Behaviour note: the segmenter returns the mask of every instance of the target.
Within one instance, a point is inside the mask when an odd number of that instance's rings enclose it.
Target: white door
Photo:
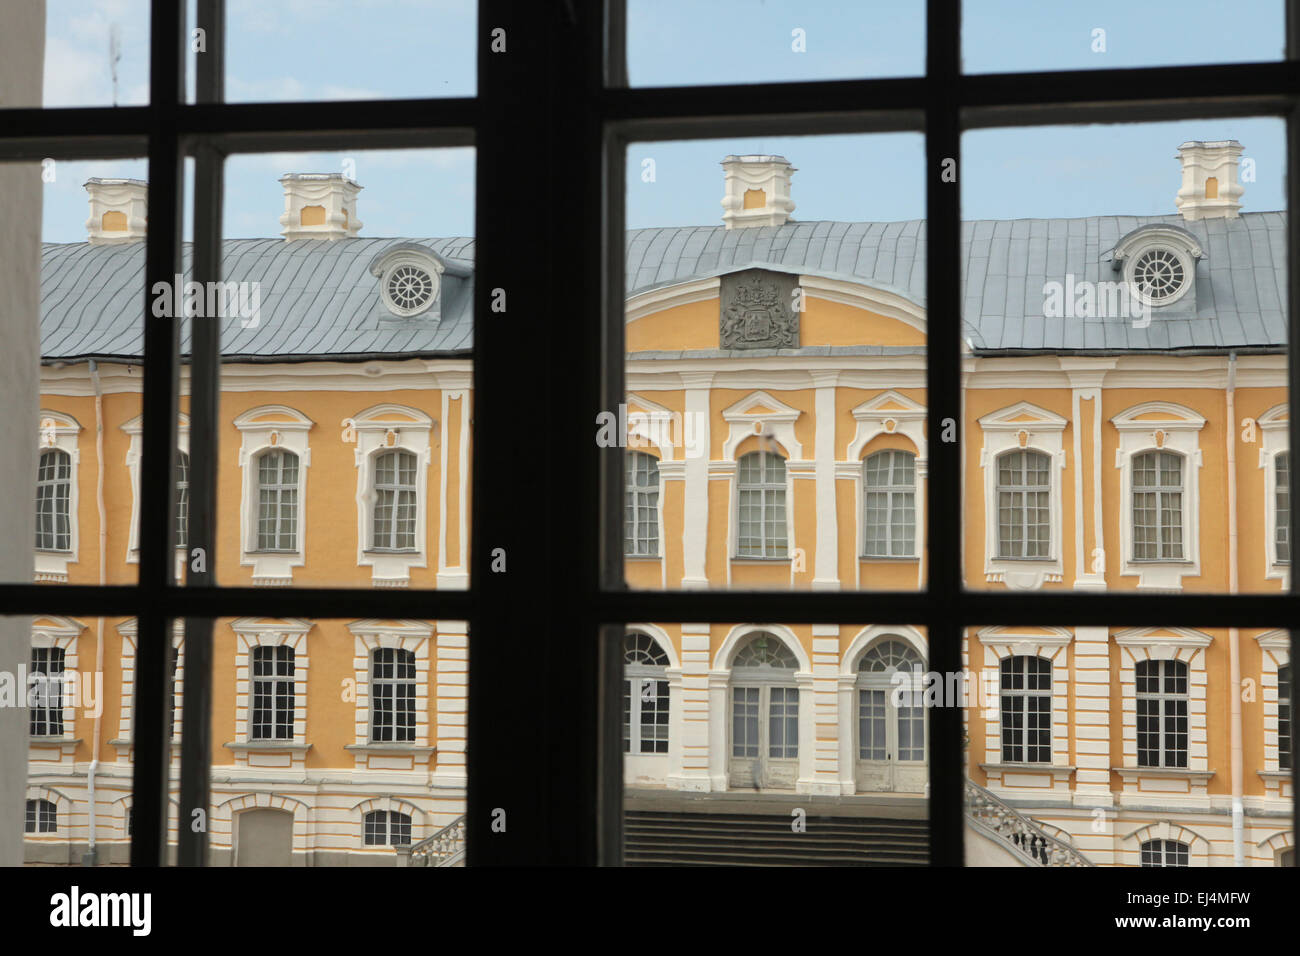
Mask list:
[[[887,792],[924,793],[928,778],[926,756],[926,717],[923,698],[922,658],[907,642],[897,637],[888,637],[873,644],[859,660],[857,686],[855,779],[857,792]]]
[[[731,692],[729,786],[738,789],[794,789],[798,774],[798,721],[799,691],[795,687],[769,683],[755,683],[746,685],[732,685]]]

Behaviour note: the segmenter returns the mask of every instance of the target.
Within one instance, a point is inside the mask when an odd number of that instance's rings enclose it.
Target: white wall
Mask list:
[[[39,291],[42,188],[40,164],[0,164],[0,342],[0,449],[0,487],[5,489],[5,504],[0,511],[0,578],[4,582],[31,582],[34,529],[31,504],[34,498],[39,356]],[[0,36],[0,108],[41,106],[45,24],[45,0],[23,0],[5,5]],[[22,840],[27,771],[27,710],[0,706],[0,867],[22,863]],[[28,658],[28,623],[26,618],[0,617],[0,670],[15,674]]]

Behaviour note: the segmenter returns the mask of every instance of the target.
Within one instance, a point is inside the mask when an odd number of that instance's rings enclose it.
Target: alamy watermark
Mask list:
[[[1045,282],[1042,289],[1043,299],[1043,314],[1045,318],[1118,318],[1132,320],[1134,329],[1143,329],[1151,325],[1150,307],[1141,295],[1137,282],[1077,280],[1073,274],[1066,274],[1064,282],[1054,281]]]
[[[161,318],[239,318],[241,328],[257,328],[260,323],[260,282],[210,282],[184,281],[182,274],[175,274],[172,281],[158,281],[152,288],[152,315]]]
[[[49,674],[39,671],[30,672],[23,664],[17,672],[0,671],[0,708],[25,707],[44,710],[61,709],[66,706],[80,707],[88,718],[100,717],[103,710],[103,672],[81,674],[76,671]]]

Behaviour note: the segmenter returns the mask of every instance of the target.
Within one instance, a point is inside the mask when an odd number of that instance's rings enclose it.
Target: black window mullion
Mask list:
[[[186,586],[215,586],[217,522],[216,468],[219,454],[218,419],[220,404],[220,316],[191,320],[189,554],[203,548],[202,562],[189,561]],[[185,628],[186,669],[182,720],[178,862],[181,866],[205,866],[208,861],[210,805],[213,639],[212,617],[186,617]],[[222,155],[208,142],[202,139],[195,144],[195,186],[193,280],[202,284],[221,280],[223,184]],[[196,100],[201,103],[220,103],[224,97],[225,0],[197,0],[197,25],[207,31],[207,52],[196,60]]]
[[[153,505],[140,508],[138,646],[135,707],[133,711],[133,807],[135,815],[131,853],[132,866],[158,866],[164,862],[172,700],[170,662],[172,652],[168,594],[174,577],[176,431],[178,404],[178,320],[152,315],[150,292],[158,282],[170,288],[180,265],[182,163],[175,122],[184,93],[184,6],[169,0],[153,0],[151,7],[149,141],[150,219],[146,242],[144,334],[143,432],[139,500]]]
[[[960,79],[960,0],[927,0],[926,204],[927,332],[926,360],[929,464],[927,489],[929,545],[927,633],[932,671],[955,674],[961,670],[961,640],[964,621],[960,616],[962,499],[960,352],[961,335],[960,190],[960,120],[956,95]],[[963,807],[965,774],[961,747],[962,713],[960,707],[933,708],[929,741],[929,814],[931,866],[963,866]],[[943,440],[949,418],[955,430],[956,441]]]

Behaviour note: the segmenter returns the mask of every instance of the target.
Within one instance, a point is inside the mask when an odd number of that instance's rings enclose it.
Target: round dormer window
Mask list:
[[[1154,302],[1161,302],[1177,295],[1186,283],[1186,273],[1179,257],[1170,250],[1158,248],[1146,251],[1137,258],[1134,268],[1134,279],[1140,291]]]
[[[416,315],[426,310],[436,298],[438,287],[438,279],[435,273],[420,265],[409,262],[399,262],[389,267],[383,278],[383,293],[387,306],[396,314],[406,316]]]

